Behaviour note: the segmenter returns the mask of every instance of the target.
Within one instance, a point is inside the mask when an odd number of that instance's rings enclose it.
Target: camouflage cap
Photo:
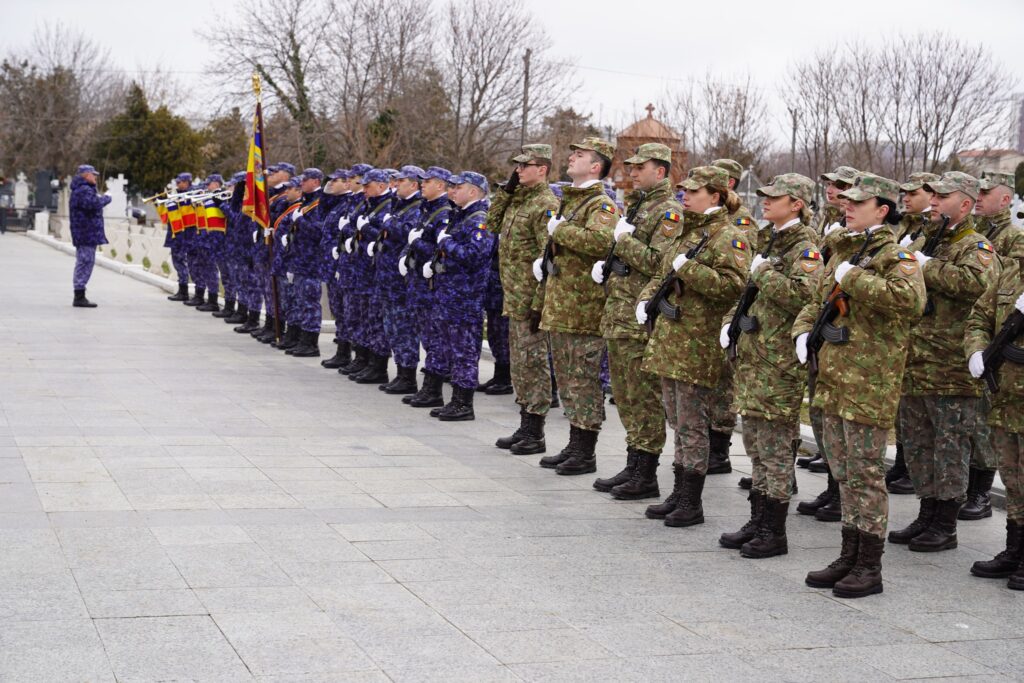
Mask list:
[[[290,176],[295,176],[297,173],[295,166],[289,163],[285,162],[278,162],[276,171],[282,171],[287,172]]]
[[[687,177],[677,184],[677,187],[681,187],[686,190],[695,190],[707,186],[711,186],[719,188],[727,188],[729,176],[725,169],[715,166],[702,166],[691,169]]]
[[[371,165],[363,163],[359,163],[354,165],[350,169],[355,176],[361,176],[374,168]]]
[[[617,146],[599,137],[586,137],[581,142],[570,144],[570,149],[575,150],[580,149],[594,151],[608,161],[612,161]]]
[[[937,181],[941,178],[936,174],[925,172],[916,172],[911,174],[906,182],[900,185],[900,190],[906,192],[914,191],[921,188],[927,183]]]
[[[819,177],[821,181],[842,182],[850,185],[854,184],[860,172],[855,168],[848,166],[840,166],[830,173],[824,173]]]
[[[653,159],[662,161],[671,164],[672,160],[672,153],[670,148],[664,144],[656,143],[646,143],[639,146],[633,156],[625,160],[623,164],[642,164],[649,160]]]
[[[426,172],[420,167],[413,165],[404,165],[393,177],[393,179],[407,179],[422,180],[426,178]]]
[[[896,181],[870,173],[865,172],[859,174],[851,188],[839,194],[839,197],[855,201],[863,201],[873,197],[886,200],[896,203],[899,198],[899,185]]]
[[[758,188],[756,192],[759,196],[768,197],[790,196],[803,201],[805,205],[809,206],[812,200],[814,189],[814,182],[806,176],[796,173],[787,173],[776,176],[769,185]]]
[[[388,183],[390,181],[390,177],[385,169],[379,169],[373,168],[361,174],[360,184],[365,185],[374,182]]]
[[[962,192],[973,200],[978,198],[980,187],[980,183],[978,179],[966,173],[955,171],[951,171],[943,174],[939,180],[925,183],[924,187],[938,194],[949,194],[956,191]]]
[[[981,176],[980,185],[980,190],[990,190],[1000,186],[1004,186],[1012,190],[1015,185],[1015,179],[1014,174],[994,171],[983,171]]]
[[[549,161],[552,159],[552,149],[551,145],[545,144],[529,144],[523,146],[519,155],[513,157],[511,161],[517,163],[526,163],[534,159],[541,159]]]
[[[729,176],[730,177],[738,181],[740,180],[744,169],[740,163],[732,159],[724,158],[713,161],[711,165],[726,170]]]

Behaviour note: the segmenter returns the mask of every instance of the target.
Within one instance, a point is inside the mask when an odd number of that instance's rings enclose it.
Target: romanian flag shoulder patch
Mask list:
[[[748,226],[752,224],[751,218],[745,217],[741,217],[736,219],[735,224],[738,226]]]
[[[732,247],[736,249],[743,250],[747,250],[747,243],[740,240],[732,240]]]
[[[815,260],[821,260],[821,252],[814,249],[806,249],[801,253],[801,258]]]
[[[554,217],[555,216],[555,212],[554,211],[549,209],[545,211],[545,217],[550,219]]]
[[[916,256],[911,252],[903,251],[899,251],[897,255],[899,260],[912,261],[917,261]]]
[[[984,241],[979,241],[977,245],[978,249],[989,252],[993,252],[992,246],[988,243]]]
[[[681,220],[681,215],[672,211],[666,211],[664,215],[664,219],[673,222],[677,222]]]
[[[615,213],[616,211],[614,204],[608,203],[606,202],[601,204],[601,210],[611,213]]]
[[[486,231],[487,227],[486,223],[484,222],[480,222],[477,226],[476,230],[482,231]]]

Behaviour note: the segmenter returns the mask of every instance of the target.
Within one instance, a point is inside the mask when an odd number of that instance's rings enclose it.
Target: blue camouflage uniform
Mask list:
[[[289,323],[297,325],[302,331],[319,333],[322,321],[321,288],[323,273],[323,218],[320,211],[322,190],[318,188],[312,192],[304,194],[298,207],[290,213],[286,229],[287,241],[282,234],[282,244],[284,248],[283,265],[291,282],[293,313],[288,319]],[[300,178],[307,179],[311,178],[322,179],[322,173],[316,169],[306,169]]]
[[[179,285],[187,285],[190,275],[189,253],[191,243],[194,239],[196,231],[194,227],[188,227],[175,234],[170,224],[168,224],[165,236],[164,247],[170,248],[172,264],[177,274]],[[184,193],[192,190],[192,174],[184,172],[175,177],[175,183],[188,183],[186,189],[176,189],[175,193]],[[182,202],[169,202],[169,204],[174,203],[180,206]]]
[[[225,228],[220,230],[211,228],[208,220],[207,225],[206,245],[210,260],[210,277],[211,283],[207,285],[209,290],[216,293],[218,289],[218,284],[223,287],[225,301],[232,301],[236,300],[237,288],[228,265],[227,232],[225,222]],[[219,199],[210,198],[203,204],[207,207],[214,207],[220,209],[227,219],[228,215],[225,209],[227,202]],[[216,182],[220,184],[220,189],[210,191],[216,193],[223,191],[223,177],[219,174],[211,174],[204,182],[208,188],[211,183]]]
[[[232,196],[225,206],[225,213],[228,219],[228,228],[225,240],[226,261],[229,274],[235,288],[237,300],[249,310],[258,313],[262,306],[263,300],[262,285],[256,277],[253,234],[257,228],[253,220],[241,212],[245,188],[245,173],[235,173],[231,181],[235,184]]]
[[[82,173],[97,173],[93,166],[83,165],[78,168],[78,174],[72,180],[69,204],[70,224],[73,245],[76,250],[76,262],[73,275],[73,286],[75,290],[84,290],[90,278],[95,262],[96,247],[108,243],[104,229],[103,208],[112,201],[110,196],[98,194],[95,185],[82,177]]]
[[[490,267],[488,272],[484,298],[484,307],[487,325],[487,340],[496,364],[508,365],[510,361],[509,330],[509,319],[502,314],[504,295],[500,277],[499,262],[498,235],[492,235],[492,252],[490,256]]]
[[[354,344],[359,344],[359,329],[364,312],[365,300],[356,295],[355,274],[355,249],[347,250],[344,245],[352,237],[354,242],[356,218],[367,209],[368,202],[361,188],[350,195],[346,203],[346,212],[339,218],[337,240],[339,257],[335,265],[335,278],[342,293],[343,300],[341,340]],[[374,168],[366,164],[356,164],[350,170],[353,178],[360,177]]]
[[[341,282],[341,274],[338,268],[340,259],[339,239],[341,231],[340,222],[352,209],[354,193],[349,191],[342,194],[330,195],[325,193],[321,200],[321,213],[324,217],[322,225],[323,246],[322,250],[323,272],[322,276],[327,286],[329,308],[335,323],[335,343],[341,343],[349,340],[344,331],[344,318],[345,290]],[[352,172],[346,169],[338,169],[328,177],[333,180],[352,178]]]
[[[375,286],[373,261],[366,251],[367,245],[375,240],[383,225],[384,218],[390,211],[393,194],[386,192],[381,196],[363,199],[350,217],[350,222],[342,231],[342,236],[347,246],[346,251],[350,257],[347,261],[351,275],[350,302],[356,326],[353,332],[354,341],[374,354],[385,357],[390,355],[383,327],[382,302]],[[387,173],[380,169],[373,169],[363,174],[361,183],[365,185],[370,182],[388,182]]]

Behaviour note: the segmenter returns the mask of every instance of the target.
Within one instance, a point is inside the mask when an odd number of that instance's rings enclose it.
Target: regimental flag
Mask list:
[[[162,203],[156,203],[156,210],[159,218],[162,224],[168,225],[168,212],[166,206]]]
[[[226,232],[226,218],[224,213],[212,200],[205,204],[205,214],[206,226],[209,231],[213,231]]]
[[[266,189],[266,182],[263,155],[263,123],[261,103],[257,102],[253,125],[253,133],[249,148],[245,185],[245,191],[242,204],[243,214],[249,217],[259,226],[266,228],[270,225],[270,215]]]
[[[182,222],[185,229],[194,228],[197,226],[197,222],[195,209],[187,198],[184,198],[179,206]]]
[[[204,204],[196,204],[194,208],[196,215],[196,224],[198,229],[204,231],[207,229],[206,208]]]
[[[184,231],[184,225],[180,209],[176,202],[169,202],[166,208],[168,220],[172,232],[172,236]]]

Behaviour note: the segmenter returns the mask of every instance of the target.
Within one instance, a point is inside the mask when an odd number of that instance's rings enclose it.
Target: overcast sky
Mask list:
[[[770,99],[784,78],[788,63],[823,50],[839,49],[846,41],[877,45],[899,32],[946,31],[965,40],[987,43],[994,55],[1024,82],[1024,0],[989,0],[983,3],[960,0],[858,0],[845,12],[842,4],[808,0],[787,0],[784,11],[769,10],[772,3],[757,1],[710,2],[594,0],[583,2],[524,0],[552,39],[551,58],[576,62],[581,86],[569,103],[616,130],[642,115],[648,101],[657,102],[665,90],[710,70],[719,81],[737,81],[749,72]],[[214,24],[234,15],[239,0],[147,0],[92,2],[77,0],[1,0],[0,53],[27,43],[33,28],[44,21],[61,20],[109,48],[116,63],[124,69],[150,69],[161,64],[183,82],[204,91],[202,71],[212,60],[212,51],[194,32],[195,27]],[[216,101],[213,92],[204,96]]]

